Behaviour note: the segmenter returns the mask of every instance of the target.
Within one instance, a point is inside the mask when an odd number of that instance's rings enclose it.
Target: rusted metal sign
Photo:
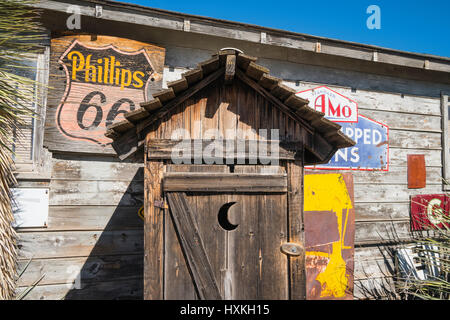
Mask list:
[[[307,284],[306,282],[307,299],[311,300],[328,299],[345,300],[353,298],[354,240],[355,227],[354,222],[354,210],[353,179],[351,173],[343,173],[339,174],[306,174],[304,182],[304,213],[306,270]]]
[[[414,189],[423,188],[426,186],[426,174],[425,159],[425,155],[421,154],[413,155],[407,154],[408,180],[408,188]]]
[[[416,195],[411,197],[411,227],[412,231],[441,228],[445,228],[444,224],[448,227],[450,226],[449,221],[450,198],[445,194],[429,194],[427,195]]]

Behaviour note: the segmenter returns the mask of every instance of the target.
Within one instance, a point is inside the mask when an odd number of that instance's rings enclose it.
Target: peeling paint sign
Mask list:
[[[307,299],[311,300],[330,299],[342,300],[353,299],[354,239],[355,233],[354,218],[353,180],[351,172],[340,174],[306,174],[304,182],[304,212],[306,268],[306,279]]]
[[[388,126],[359,114],[357,123],[338,123],[342,126],[341,131],[356,142],[355,146],[338,150],[328,163],[314,166],[315,167],[306,167],[312,169],[350,170],[373,171],[389,171],[389,130]]]

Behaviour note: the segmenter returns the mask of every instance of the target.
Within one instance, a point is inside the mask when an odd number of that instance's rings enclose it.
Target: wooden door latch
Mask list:
[[[280,248],[282,253],[283,253],[289,256],[298,256],[302,255],[304,251],[304,247],[302,243],[298,243],[289,242],[282,244]]]

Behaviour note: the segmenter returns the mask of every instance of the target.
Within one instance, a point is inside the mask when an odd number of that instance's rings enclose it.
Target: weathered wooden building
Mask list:
[[[411,240],[410,197],[419,194],[440,194],[446,189],[443,179],[449,178],[448,112],[450,85],[450,59],[328,39],[250,25],[100,0],[48,0],[36,5],[43,10],[42,20],[48,32],[44,51],[36,56],[36,79],[49,86],[48,90],[38,89],[36,111],[41,116],[30,122],[28,134],[17,138],[17,176],[24,199],[41,201],[43,219],[19,225],[21,265],[31,262],[19,283],[21,291],[43,275],[38,285],[27,297],[33,299],[125,299],[198,297],[186,277],[186,263],[176,241],[165,202],[154,198],[153,207],[165,212],[166,229],[149,243],[149,217],[148,197],[144,202],[144,190],[151,190],[153,183],[143,182],[164,164],[169,183],[163,187],[173,194],[186,191],[187,185],[194,189],[199,164],[183,169],[167,162],[173,130],[185,128],[192,142],[203,137],[202,128],[214,128],[225,138],[227,129],[279,129],[281,141],[295,142],[302,135],[301,159],[306,167],[305,174],[335,172],[352,176],[352,207],[354,211],[354,258],[353,282],[355,298],[385,297],[392,288],[393,264],[389,250],[399,240]],[[281,160],[276,172],[262,172],[257,165],[214,165],[207,168],[208,175],[221,179],[215,188],[228,188],[247,180],[245,192],[271,186],[290,197],[290,161],[298,161],[288,149],[280,148]],[[408,183],[408,155],[424,155],[425,183],[413,188]],[[235,202],[237,197],[222,193],[214,199],[199,194],[188,199],[197,212],[207,211],[203,205],[207,200],[218,212],[222,204]],[[295,274],[282,274],[293,267],[276,273],[281,279],[271,279],[286,286],[277,297],[286,298],[285,292],[295,292]],[[341,125],[346,136],[368,146],[367,152],[336,150],[354,144],[338,130]],[[262,208],[277,194],[246,199],[246,206]],[[327,121],[318,111],[332,110],[335,117],[356,116],[347,122]],[[233,77],[227,79],[226,59],[233,55],[237,66]],[[184,290],[169,291],[151,270],[165,274],[165,282]],[[209,250],[220,243],[212,239],[223,231],[214,228],[208,239]],[[157,129],[146,131],[155,114],[163,121]],[[304,99],[329,97],[309,109]],[[337,109],[334,98],[348,100],[348,108]],[[277,226],[278,221],[272,220],[266,229],[281,228],[288,233],[289,225]],[[220,283],[219,290],[223,297],[235,297]],[[172,103],[177,110],[171,114],[159,112]],[[162,253],[158,260],[149,249],[154,245]],[[263,232],[279,246],[280,236]],[[320,133],[321,137],[307,136],[308,128]],[[374,157],[370,144],[383,151]],[[328,166],[312,166],[329,160]],[[184,201],[175,197],[173,206]],[[151,145],[149,137],[160,140]],[[224,271],[213,266],[213,273]],[[141,214],[145,202],[146,214]]]

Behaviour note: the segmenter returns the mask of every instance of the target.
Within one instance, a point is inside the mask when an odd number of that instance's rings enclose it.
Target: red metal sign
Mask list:
[[[445,228],[444,224],[449,228],[449,211],[450,207],[449,202],[450,200],[448,196],[444,194],[431,194],[429,195],[417,195],[411,197],[411,228],[413,231],[430,229]]]

